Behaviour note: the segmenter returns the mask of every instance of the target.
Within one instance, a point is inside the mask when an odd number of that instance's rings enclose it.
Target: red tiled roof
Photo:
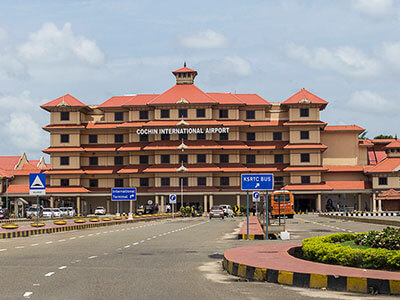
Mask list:
[[[283,187],[282,190],[299,191],[305,191],[324,190],[332,190],[332,188],[325,183],[320,183],[322,184],[290,184]]]
[[[385,148],[389,149],[392,148],[400,148],[400,141],[396,140],[393,141],[387,145],[386,146]]]
[[[193,72],[197,73],[197,71],[191,69],[186,67],[186,64],[184,67],[176,70],[171,73],[175,73],[173,74],[178,73],[182,73]]]
[[[326,126],[327,124],[327,123],[320,121],[288,121],[283,123],[284,126]]]
[[[328,148],[326,145],[322,144],[288,144],[284,146],[283,149],[287,150],[304,149],[323,149],[323,150]]]
[[[376,198],[378,200],[396,200],[400,199],[400,192],[397,191],[393,189],[391,189],[386,191],[385,191],[379,194],[378,195]]]
[[[246,123],[251,127],[267,127],[271,126],[273,127],[281,125],[282,125],[287,121],[277,120],[273,120],[269,121],[251,121]]]
[[[67,94],[65,95],[60,97],[45,104],[41,105],[41,108],[45,108],[61,106],[80,107],[86,107],[86,105],[74,97],[69,94]]]
[[[324,128],[324,131],[353,131],[358,132],[360,133],[364,131],[365,129],[357,125],[329,125]]]
[[[53,129],[83,129],[86,127],[83,125],[76,125],[72,124],[74,125],[48,125],[44,127],[42,127],[44,130],[49,131]]]
[[[239,120],[234,120],[230,121],[220,121],[223,126],[231,127],[234,126],[244,126],[249,125],[248,122],[246,122]]]
[[[82,145],[83,150],[86,152],[112,152],[116,151],[120,144],[88,144],[86,145]]]
[[[81,147],[50,147],[45,149],[41,151],[45,153],[60,152],[82,152],[85,150]]]
[[[177,172],[177,169],[181,166],[178,164],[157,164],[159,165],[154,165],[150,166],[143,170],[143,173],[154,173],[173,172]]]
[[[149,142],[134,142],[132,143],[126,144],[118,148],[118,151],[136,151],[140,150],[145,147],[148,143]]]
[[[158,94],[139,94],[141,95],[137,95],[126,102],[123,106],[145,106],[152,100],[158,96],[160,95]]]
[[[50,170],[44,172],[47,174],[51,174],[49,175],[56,174],[84,174],[84,171],[81,169],[59,169],[55,170]]]
[[[384,151],[378,151],[370,150],[372,151],[368,151],[368,157],[370,166],[371,165],[375,165],[378,163],[379,163],[384,160],[387,156],[386,152]]]
[[[127,123],[119,124],[116,126],[119,128],[137,128],[141,127],[147,123],[145,122],[125,122]]]
[[[14,169],[18,162],[21,157],[22,156],[0,156],[0,168],[6,170],[10,170]]]
[[[248,141],[246,143],[250,150],[280,150],[284,148],[284,146],[288,143],[285,141],[270,141],[266,142]]]
[[[225,172],[247,172],[248,170],[248,168],[242,164],[236,163],[223,163],[221,164],[217,164],[217,165],[220,169],[220,171]]]
[[[118,127],[123,124],[115,123],[88,123],[86,126],[87,129],[113,129],[118,128]]]
[[[30,174],[31,173],[40,173],[41,169],[36,166],[29,163],[28,163],[24,165],[23,166],[21,169],[13,171],[13,175],[18,175],[22,176],[25,175],[25,176]]]
[[[97,166],[95,167],[84,167],[83,169],[84,173],[89,175],[100,174],[117,174],[119,169],[122,167],[117,167],[113,166],[109,167],[103,166]]]
[[[46,193],[50,194],[57,193],[61,194],[64,193],[89,193],[89,190],[84,187],[75,187],[69,186],[71,187],[47,187],[46,189]]]
[[[364,171],[364,167],[362,166],[342,166],[339,165],[335,166],[326,166],[324,167],[328,168],[328,172],[362,172]]]
[[[399,171],[400,163],[400,158],[388,157],[376,165],[370,168],[369,168],[367,173],[386,173],[395,172]]]
[[[300,103],[305,99],[314,104],[321,104],[325,105],[329,103],[328,102],[319,97],[314,94],[303,88],[295,94],[293,95],[283,102],[281,103],[284,104],[293,104]]]
[[[228,105],[230,104],[243,105],[244,103],[236,94],[228,93],[206,93],[218,102],[218,103]]]
[[[248,172],[278,172],[283,170],[287,165],[285,164],[266,164],[262,165],[258,164],[254,164],[252,165],[251,164],[247,165]]]
[[[9,194],[29,194],[29,184],[23,185],[17,185],[11,184],[8,186],[8,190],[7,190]]]
[[[395,140],[396,139],[372,139],[371,141],[375,144],[388,144]]]
[[[328,181],[323,183],[317,184],[298,184],[287,185],[281,188],[285,190],[298,191],[307,191],[330,190],[360,190],[371,189],[371,183],[366,181]]]
[[[268,101],[256,94],[235,94],[236,96],[237,97],[242,100],[242,102],[246,104],[247,105],[271,105]],[[222,102],[221,104],[223,104]]]
[[[114,96],[110,98],[98,106],[98,108],[105,108],[120,107],[136,96],[137,95],[131,95],[129,96]]]
[[[220,168],[214,164],[208,164],[202,163],[204,164],[187,164],[183,165],[188,169],[188,172],[215,172],[220,171]]]
[[[284,168],[286,169],[283,170],[289,172],[304,171],[310,172],[317,171],[327,171],[328,169],[327,167],[319,166],[300,166],[298,167],[292,166]]]
[[[176,150],[177,148],[181,143],[181,141],[156,141],[150,143],[142,149],[145,150]]]
[[[149,166],[146,165],[130,165],[126,166],[117,171],[118,175],[119,174],[136,173],[141,172]]]
[[[221,147],[223,149],[249,149],[249,145],[248,147],[244,142],[240,141],[231,141],[227,140],[229,141],[218,141],[218,143]]]
[[[367,139],[359,139],[359,146],[362,147],[373,147],[374,144],[369,140]]]
[[[153,99],[147,103],[152,105],[159,104],[176,104],[179,100],[183,99],[190,103],[217,103],[217,101],[202,91],[196,86],[193,84],[187,85],[176,85],[171,88]]]

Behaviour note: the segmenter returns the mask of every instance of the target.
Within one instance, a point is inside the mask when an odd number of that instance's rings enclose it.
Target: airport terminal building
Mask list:
[[[316,211],[325,210],[328,202],[338,208],[345,199],[346,205],[357,210],[376,210],[383,209],[381,201],[376,199],[377,194],[390,188],[399,188],[398,170],[393,171],[400,163],[400,143],[395,140],[360,140],[358,135],[365,130],[357,125],[331,126],[320,120],[320,112],[327,107],[328,102],[304,89],[282,102],[270,102],[255,94],[210,93],[202,91],[194,83],[197,72],[185,66],[172,72],[176,79],[176,84],[162,94],[151,94],[116,96],[99,105],[87,105],[68,94],[40,106],[50,113],[50,124],[43,128],[50,134],[50,146],[42,151],[50,155],[50,169],[45,171],[47,175],[47,198],[50,206],[61,199],[82,213],[88,213],[97,206],[105,206],[108,212],[116,212],[116,203],[111,201],[111,187],[136,187],[138,195],[137,205],[152,200],[164,209],[170,194],[178,194],[178,208],[183,198],[183,203],[201,205],[207,210],[214,204],[246,205],[246,193],[240,188],[240,175],[246,173],[274,173],[274,189],[285,189],[295,193],[295,211]],[[129,211],[129,202],[124,202],[122,210]]]

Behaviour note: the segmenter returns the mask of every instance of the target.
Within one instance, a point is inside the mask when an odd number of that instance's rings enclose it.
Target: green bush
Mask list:
[[[183,207],[180,207],[180,213],[181,217],[185,217],[186,215],[185,211],[185,207],[181,206]]]
[[[395,228],[387,227],[382,231],[376,232],[378,231],[372,231],[365,233],[357,234],[355,238],[355,244],[369,247],[374,248],[384,248],[390,250],[400,250],[400,230]]]
[[[191,214],[191,207],[190,206],[186,206],[185,210],[185,214],[188,218]]]
[[[198,206],[198,209],[197,210],[199,215],[202,216],[204,212],[203,207],[204,206]]]
[[[343,233],[304,239],[301,247],[306,258],[323,263],[348,266],[354,267],[374,269],[396,270],[400,270],[400,251],[397,250],[377,249],[370,248],[365,250],[359,249],[354,249],[350,247],[340,245],[339,243],[355,239],[356,235],[348,233]]]

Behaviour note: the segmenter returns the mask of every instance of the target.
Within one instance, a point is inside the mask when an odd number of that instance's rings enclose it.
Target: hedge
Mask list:
[[[340,245],[339,243],[355,239],[356,235],[348,233],[342,233],[304,239],[302,245],[303,254],[308,259],[322,263],[339,265],[371,269],[400,270],[400,250],[389,250],[381,248],[358,249],[354,249],[350,247]]]

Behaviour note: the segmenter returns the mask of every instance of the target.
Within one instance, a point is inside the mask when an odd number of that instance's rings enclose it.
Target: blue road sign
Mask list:
[[[169,202],[172,203],[176,203],[177,197],[176,199],[176,194],[170,194],[169,197]]]
[[[260,200],[260,193],[257,191],[256,191],[252,193],[253,202],[259,202]]]
[[[30,195],[45,195],[46,193],[45,189],[46,187],[46,175],[43,173],[33,173],[29,174],[29,191]]]
[[[273,174],[241,174],[241,189],[244,190],[273,190]]]
[[[112,201],[136,201],[136,188],[112,188]]]

